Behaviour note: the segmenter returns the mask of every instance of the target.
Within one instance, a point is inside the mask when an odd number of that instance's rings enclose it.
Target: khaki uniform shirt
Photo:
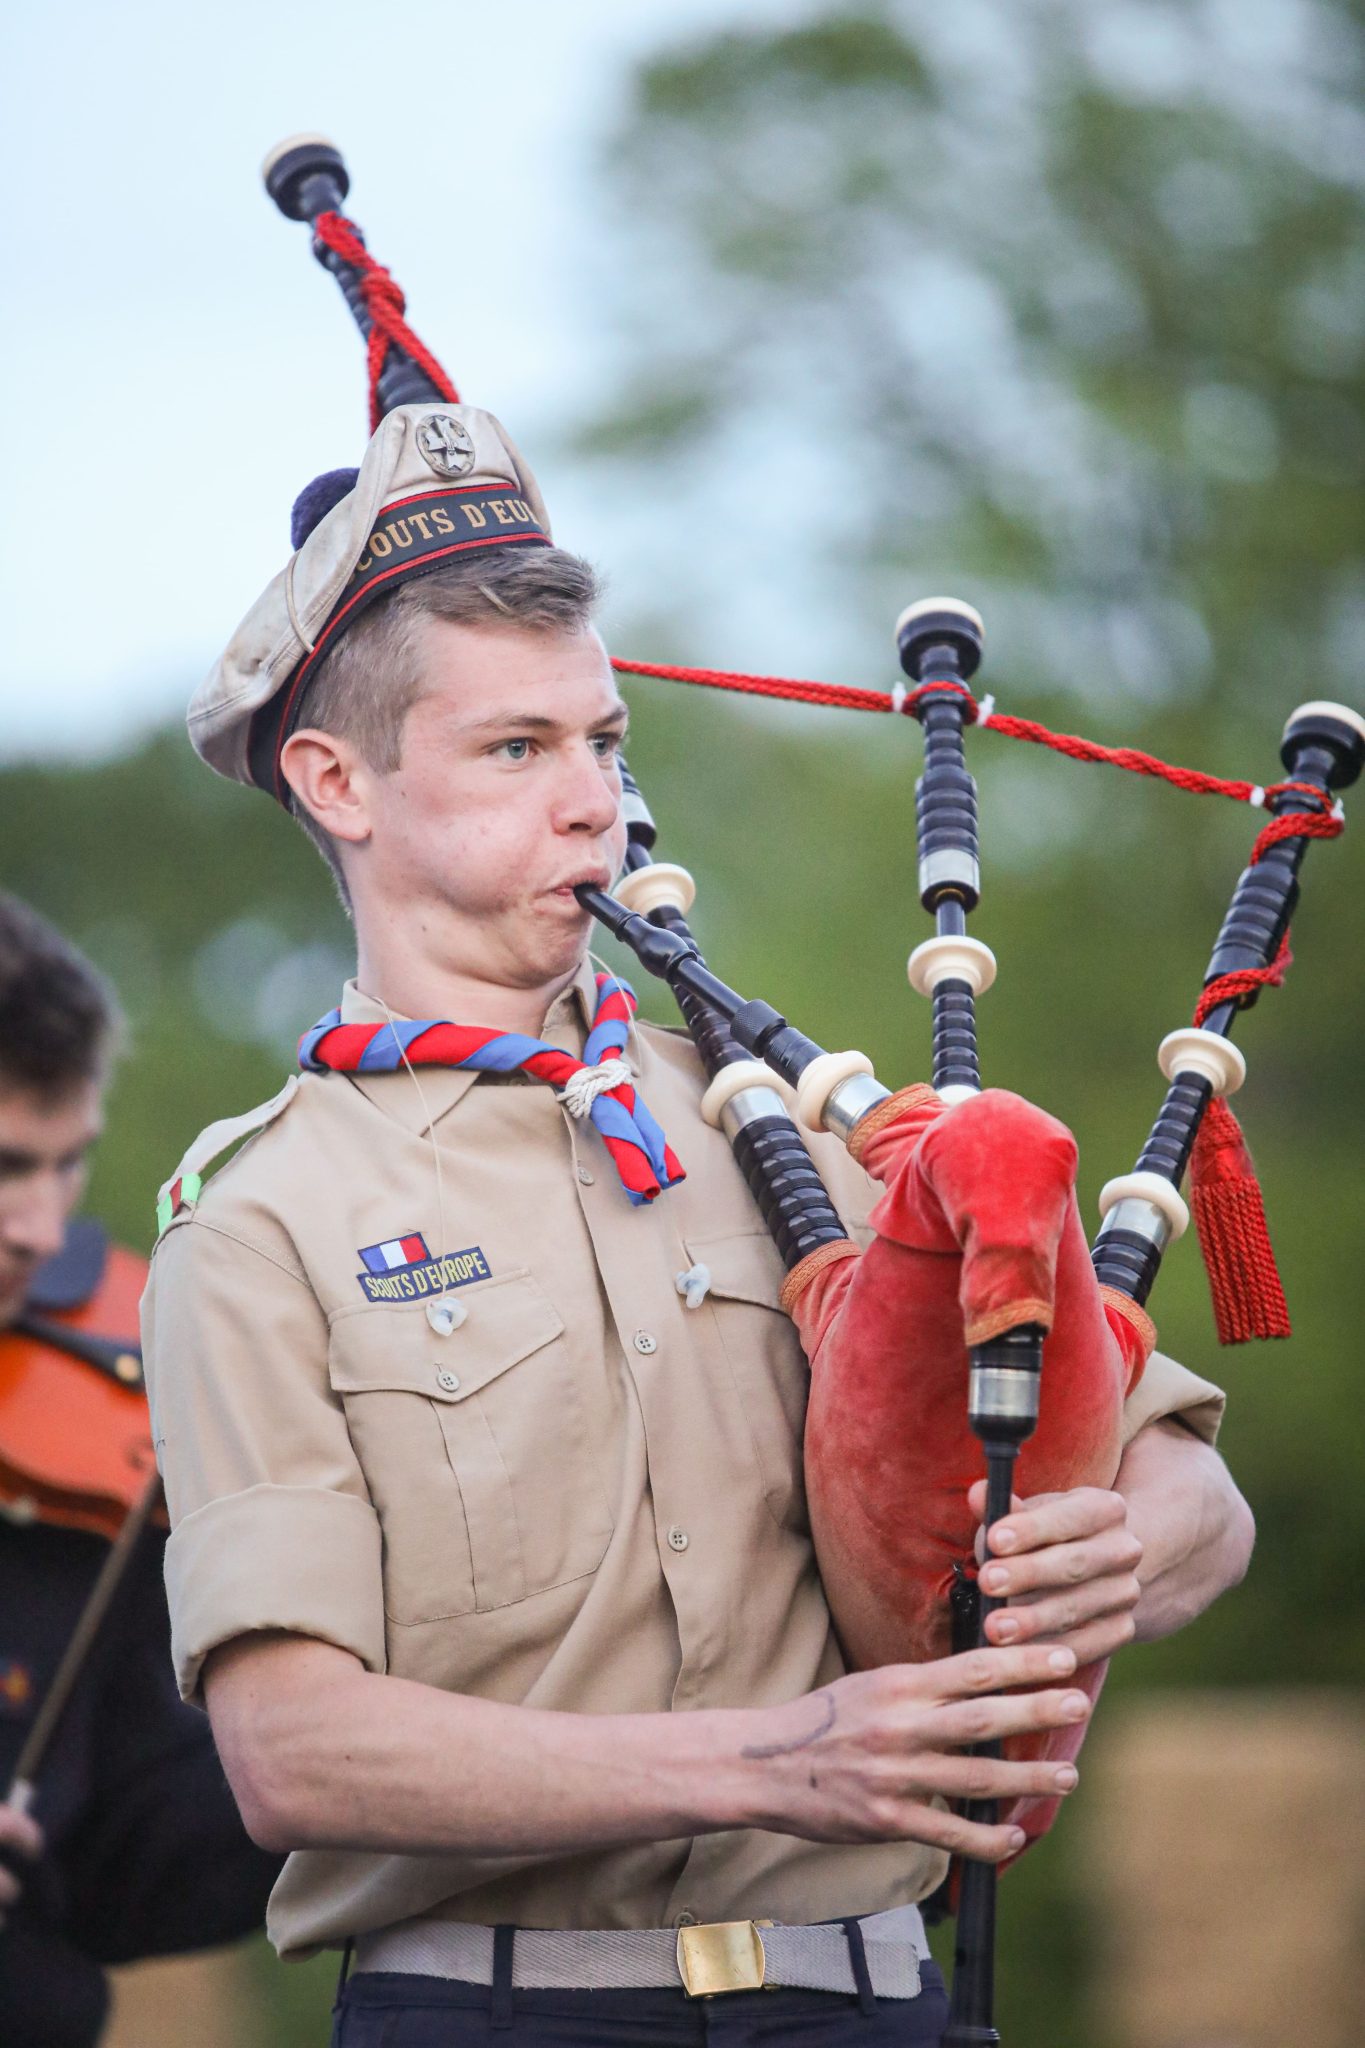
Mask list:
[[[632,1208],[594,1129],[571,1120],[544,1083],[459,1070],[304,1076],[287,1112],[247,1144],[161,1237],[144,1308],[148,1382],[172,1522],[166,1572],[179,1681],[191,1698],[210,1650],[250,1630],[287,1630],[340,1645],[374,1671],[511,1704],[592,1714],[774,1705],[833,1681],[844,1669],[815,1565],[803,1501],[801,1443],[807,1369],[793,1326],[777,1306],[782,1266],[724,1138],[696,1112],[705,1077],[685,1036],[643,1025],[627,1047],[644,1096],[689,1176],[648,1207]],[[291,1856],[271,1902],[270,1933],[281,1952],[297,1952],[422,1914],[536,1926],[630,1927],[754,1917],[798,1923],[878,1910],[925,1896],[942,1879],[944,1856],[920,1845],[829,1846],[753,1830],[539,1859],[304,1851]],[[420,1293],[431,1269],[374,1280],[359,1250],[417,1235],[443,1255],[463,1323],[438,1336]],[[1217,1390],[1157,1356],[1130,1407],[1129,1428],[1174,1411],[1211,1439],[1222,1400]],[[832,1139],[814,1145],[849,1225],[860,1225],[878,1190]],[[543,1036],[580,1053],[595,994],[588,972],[553,1007]],[[711,1274],[705,1303],[689,1311],[674,1282],[695,1261]],[[345,1021],[383,1021],[381,1009],[348,987]]]

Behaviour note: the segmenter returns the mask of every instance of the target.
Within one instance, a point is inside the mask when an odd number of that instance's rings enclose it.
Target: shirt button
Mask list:
[[[692,1910],[683,1908],[673,1917],[672,1925],[676,1928],[680,1928],[699,1924],[697,1916]]]
[[[446,1370],[438,1371],[436,1376],[438,1385],[442,1390],[453,1393],[459,1389],[461,1383],[459,1377],[454,1373]]]
[[[657,1340],[649,1331],[641,1330],[635,1333],[632,1341],[635,1349],[643,1355],[652,1355],[658,1348]]]
[[[673,1525],[668,1529],[667,1540],[671,1548],[677,1552],[685,1551],[690,1541],[688,1534],[684,1529],[677,1525]]]
[[[595,1184],[595,1176],[585,1165],[579,1164],[576,1169],[577,1178],[581,1185],[588,1186]]]

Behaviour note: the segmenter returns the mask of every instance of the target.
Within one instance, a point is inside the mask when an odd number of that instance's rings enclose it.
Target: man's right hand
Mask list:
[[[26,1815],[9,1805],[0,1805],[0,1926],[4,1923],[5,1912],[17,1902],[22,1889],[18,1868],[25,1862],[35,1862],[43,1851],[43,1837],[37,1825]]]
[[[813,1840],[840,1843],[909,1839],[995,1863],[1024,1847],[1020,1828],[972,1823],[931,1803],[935,1799],[1054,1797],[1068,1793],[1078,1780],[1072,1764],[997,1760],[963,1754],[968,1745],[1083,1721],[1090,1709],[1087,1696],[1057,1685],[1076,1670],[1074,1654],[1053,1644],[983,1649],[921,1665],[897,1665],[849,1676],[785,1706],[751,1716],[762,1729],[745,1741],[739,1754],[765,1776],[752,1786],[761,1811],[752,1824]]]

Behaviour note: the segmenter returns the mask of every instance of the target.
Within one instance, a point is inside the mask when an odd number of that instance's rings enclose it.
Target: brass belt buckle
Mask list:
[[[759,1928],[772,1923],[749,1921],[682,1926],[677,1933],[677,1964],[687,1996],[695,1998],[708,1997],[723,1993],[763,1988],[766,1974],[766,1956]]]

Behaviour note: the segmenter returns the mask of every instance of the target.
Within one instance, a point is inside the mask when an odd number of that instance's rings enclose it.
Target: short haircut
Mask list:
[[[601,593],[601,581],[591,565],[576,555],[554,548],[520,546],[487,551],[475,559],[457,560],[402,583],[393,594],[377,601],[323,656],[305,692],[294,729],[311,727],[351,742],[371,768],[388,775],[399,766],[405,717],[423,693],[424,679],[418,649],[424,621],[548,634],[574,633],[590,627]],[[336,845],[297,797],[291,797],[291,810],[326,860],[348,912],[349,905]]]
[[[0,892],[0,1091],[22,1090],[57,1102],[81,1084],[105,1079],[122,1033],[122,1019],[114,994],[89,961],[44,918],[16,897]]]

